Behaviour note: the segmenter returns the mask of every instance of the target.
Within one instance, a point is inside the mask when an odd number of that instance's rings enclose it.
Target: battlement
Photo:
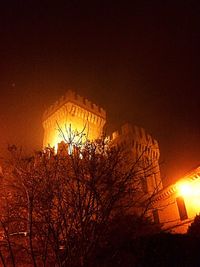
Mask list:
[[[117,131],[113,132],[112,136],[111,137],[111,141],[113,141],[113,143],[120,144],[124,147],[131,148],[136,154],[141,155],[141,153],[145,155],[147,155],[152,158],[158,160],[160,155],[159,148],[157,140],[153,139],[151,135],[146,132],[143,128],[136,126],[132,126],[132,125],[127,123],[127,124],[122,125],[122,127]]]
[[[67,129],[70,125],[70,129],[74,132],[82,133],[85,135],[86,139],[91,141],[96,140],[102,137],[103,132],[106,121],[106,111],[89,100],[70,90],[69,91],[45,111],[43,117],[44,136],[43,143],[43,147],[51,146],[59,149],[63,141],[63,136],[58,133],[60,128],[64,133],[68,134]],[[144,168],[146,173],[149,172],[151,171],[151,175],[148,173],[148,179],[145,184],[141,185],[142,190],[145,190],[145,193],[153,191],[160,182],[159,167],[158,162],[160,154],[159,151],[158,142],[154,139],[142,128],[137,126],[133,126],[127,123],[122,126],[119,130],[113,133],[110,139],[113,145],[119,146],[129,153],[125,157],[136,160],[142,158],[141,164]],[[149,165],[151,166],[151,170],[149,170]],[[152,174],[152,166],[154,170]]]
[[[68,90],[64,96],[63,96],[46,110],[43,115],[43,121],[44,121],[59,109],[64,105],[69,102],[73,103],[79,106],[96,115],[104,119],[105,121],[106,117],[106,111],[102,108],[93,103],[87,99],[74,92],[75,91]]]
[[[130,125],[132,124],[127,123],[123,125],[122,125],[120,129],[112,133],[112,135],[111,140],[115,140],[116,138],[120,138],[127,135],[132,135],[136,141],[138,141],[145,144],[152,145],[157,148],[158,148],[158,143],[156,139],[153,139],[151,135],[146,132],[144,128],[133,125],[135,126]]]

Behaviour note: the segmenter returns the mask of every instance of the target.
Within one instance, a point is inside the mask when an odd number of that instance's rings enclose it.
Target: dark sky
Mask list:
[[[200,55],[199,51],[200,43],[200,4],[196,1],[136,1],[131,3],[124,1],[93,1],[92,4],[86,1],[27,1],[16,1],[2,1],[0,9],[0,107],[0,145],[2,152],[8,143],[16,143],[30,149],[41,148],[43,131],[41,122],[42,114],[46,108],[64,94],[67,89],[76,90],[79,94],[87,97],[107,110],[110,129],[114,129],[127,121],[143,127],[159,141],[163,166],[163,177],[170,181],[174,180],[200,163],[200,127],[199,116],[200,92],[199,69]]]

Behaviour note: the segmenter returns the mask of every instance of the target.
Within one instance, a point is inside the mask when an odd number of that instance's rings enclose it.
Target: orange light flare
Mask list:
[[[195,181],[183,180],[177,183],[176,186],[178,195],[183,197],[185,201],[187,207],[190,212],[195,214],[200,212],[200,183],[199,179]]]
[[[193,182],[187,181],[182,181],[178,183],[177,184],[178,194],[184,197],[200,197],[200,181]]]

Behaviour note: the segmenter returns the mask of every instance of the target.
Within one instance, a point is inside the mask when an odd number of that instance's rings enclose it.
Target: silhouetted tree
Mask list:
[[[29,157],[22,156],[22,152],[15,147],[10,148],[12,156],[5,169],[1,183],[2,189],[1,196],[2,200],[1,208],[2,212],[0,230],[2,234],[4,244],[0,248],[0,258],[5,267],[10,261],[14,267],[19,263],[36,267],[41,266],[89,266],[90,260],[109,228],[108,224],[119,212],[139,208],[143,195],[140,184],[141,163],[142,157],[132,161],[121,148],[110,145],[103,139],[92,142],[85,142],[84,146],[80,141],[81,136],[74,134],[60,145],[56,154],[53,148],[48,148]],[[76,146],[75,140],[79,140]]]
[[[200,238],[200,215],[196,215],[193,222],[192,223],[188,228],[187,234],[193,237],[195,237]]]

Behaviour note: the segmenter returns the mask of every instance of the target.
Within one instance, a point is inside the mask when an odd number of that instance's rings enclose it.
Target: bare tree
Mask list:
[[[4,241],[8,245],[7,254],[1,250],[0,257],[5,267],[8,257],[14,266],[23,266],[17,265],[20,260],[20,253],[16,254],[19,248],[23,248],[26,265],[35,266],[88,266],[94,252],[107,230],[110,219],[122,210],[139,209],[139,204],[143,196],[140,185],[141,157],[134,160],[127,156],[125,151],[118,147],[111,145],[103,138],[94,142],[85,141],[83,145],[81,140],[83,133],[76,135],[70,130],[68,139],[63,135],[63,142],[58,148],[57,154],[52,148],[48,148],[30,157],[24,157],[14,146],[11,150],[13,160],[9,164],[3,178],[2,186],[4,186],[4,205],[2,205],[3,212],[1,229],[5,236]],[[24,233],[23,238],[20,233]]]

